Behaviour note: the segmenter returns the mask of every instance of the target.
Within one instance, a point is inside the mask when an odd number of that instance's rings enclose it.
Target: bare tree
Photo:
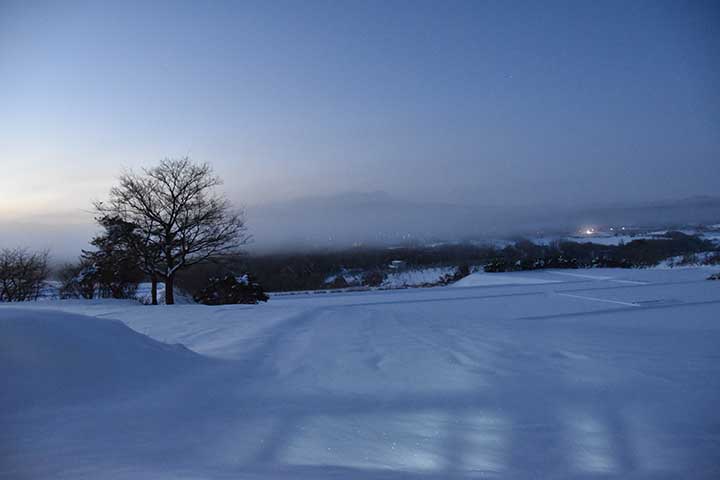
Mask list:
[[[48,274],[48,251],[32,252],[22,248],[4,249],[0,251],[0,301],[6,302],[36,300],[39,296]]]
[[[95,204],[96,210],[104,215],[114,215],[133,226],[133,247],[138,254],[138,265],[150,275],[162,278],[166,284],[165,295],[166,304],[174,304],[174,279],[178,270],[218,256],[237,253],[249,240],[242,212],[234,210],[229,201],[214,189],[222,183],[208,164],[195,164],[187,157],[177,159],[165,159],[156,167],[143,170],[143,174],[128,172],[120,176],[118,187],[111,188],[109,202]]]

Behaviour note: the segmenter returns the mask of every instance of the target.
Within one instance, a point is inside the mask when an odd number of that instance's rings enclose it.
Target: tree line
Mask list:
[[[651,267],[670,257],[679,257],[678,263],[695,263],[720,264],[720,252],[716,245],[699,237],[671,231],[664,238],[640,239],[618,245],[602,245],[589,242],[559,241],[545,246],[522,240],[503,248],[482,245],[452,244],[433,247],[411,246],[390,249],[378,247],[353,248],[342,250],[251,255],[227,254],[210,258],[177,271],[175,283],[203,303],[216,303],[224,299],[234,302],[239,290],[253,300],[263,300],[264,295],[254,293],[262,290],[259,285],[270,291],[316,290],[343,286],[327,283],[327,279],[341,272],[358,272],[363,286],[379,286],[390,271],[389,264],[394,260],[403,259],[409,268],[424,268],[442,266],[457,266],[458,270],[468,272],[470,266],[481,267],[488,272],[500,272],[549,268],[581,268],[604,267],[635,268]],[[66,268],[63,276],[64,296],[92,298],[98,296],[125,298],[131,296],[138,280],[149,277],[136,267],[136,260],[132,251],[117,247],[118,239],[128,238],[127,225],[112,217],[102,221],[104,233],[93,240],[94,250],[83,253],[80,263]],[[235,280],[235,272],[253,272],[242,283]]]
[[[521,240],[502,248],[488,245],[452,244],[431,247],[419,246],[408,246],[390,249],[381,247],[279,254],[256,255],[227,260],[234,263],[234,268],[254,272],[261,284],[271,291],[312,290],[328,288],[326,279],[343,271],[361,273],[363,286],[378,286],[390,271],[389,264],[394,260],[403,260],[411,268],[421,268],[453,266],[463,270],[469,266],[480,267],[488,272],[503,272],[521,270],[607,267],[628,268],[644,268],[654,266],[671,257],[683,257],[680,263],[696,263],[698,253],[709,253],[703,262],[709,264],[720,264],[720,249],[710,241],[680,232],[668,232],[664,237],[652,239],[638,239],[616,245],[603,245],[590,242],[559,241],[546,245],[539,245],[526,240]],[[188,279],[190,285],[196,280]],[[217,268],[213,265],[202,268]]]
[[[484,264],[485,272],[502,272],[522,270],[577,268],[645,268],[655,266],[668,258],[685,256],[690,264],[696,254],[704,252],[711,253],[703,263],[712,264],[720,263],[720,249],[712,242],[695,235],[689,235],[676,231],[670,231],[662,237],[651,239],[637,239],[617,245],[603,245],[586,242],[557,241],[547,245],[537,245],[528,241],[522,241],[501,250]]]

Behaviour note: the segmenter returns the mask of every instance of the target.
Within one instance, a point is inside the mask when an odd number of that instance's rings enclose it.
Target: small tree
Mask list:
[[[95,266],[82,259],[77,264],[66,264],[59,269],[59,277],[61,284],[59,294],[61,298],[77,298],[94,299],[97,288]]]
[[[90,243],[97,249],[93,251],[83,251],[82,257],[83,263],[92,266],[92,273],[90,280],[97,285],[98,297],[128,298],[133,295],[139,282],[143,277],[143,273],[133,251],[130,247],[131,241],[134,234],[134,227],[115,216],[105,216],[96,220],[104,228],[104,232],[93,239]]]
[[[32,252],[22,248],[0,250],[0,302],[7,302],[37,300],[48,274],[48,251]]]
[[[148,276],[151,282],[151,305],[158,305],[157,295],[159,275],[158,273],[162,267],[161,249],[155,238],[158,234],[156,223],[153,219],[136,218],[136,221],[142,223],[135,223],[123,220],[119,215],[106,215],[97,219],[100,224],[110,222],[115,228],[116,240],[127,253],[129,259],[134,262],[136,268]],[[98,204],[98,210],[102,209],[102,204]]]
[[[142,175],[131,172],[121,175],[119,185],[111,189],[109,202],[95,204],[96,210],[103,215],[112,215],[133,226],[134,237],[138,242],[138,263],[165,281],[166,304],[174,304],[174,282],[177,271],[217,256],[238,253],[240,247],[249,241],[242,212],[234,211],[226,198],[214,190],[222,183],[208,164],[195,164],[187,157],[177,160],[167,159],[162,161],[159,166],[144,170]]]

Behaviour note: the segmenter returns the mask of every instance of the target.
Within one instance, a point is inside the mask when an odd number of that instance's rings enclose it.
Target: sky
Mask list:
[[[496,1],[279,1],[267,2],[95,1],[35,2],[0,0],[0,222],[33,222],[63,226],[87,223],[90,201],[103,198],[122,169],[151,166],[163,157],[187,156],[213,165],[231,199],[242,205],[270,204],[307,196],[383,191],[404,199],[482,205],[587,205],[716,194],[720,183],[720,10],[719,2],[643,1]]]

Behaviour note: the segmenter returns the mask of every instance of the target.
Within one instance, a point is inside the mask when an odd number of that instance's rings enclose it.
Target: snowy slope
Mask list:
[[[0,319],[0,376],[3,380],[3,387],[0,393],[0,403],[4,410],[82,401],[94,401],[103,395],[124,394],[150,386],[160,378],[169,378],[209,363],[199,355],[180,345],[167,345],[135,332],[120,321],[94,318],[55,311],[32,311],[25,309],[3,308]]]
[[[453,283],[452,286],[457,287],[474,287],[489,286],[512,285],[525,285],[536,284],[555,283],[559,281],[548,277],[544,272],[525,272],[521,275],[516,273],[506,274],[488,273],[480,271],[472,274]]]
[[[265,305],[212,307],[193,305],[148,307],[130,301],[48,302],[0,308],[3,347],[17,353],[0,355],[0,372],[41,379],[94,363],[109,374],[100,379],[82,374],[74,385],[87,395],[31,408],[39,392],[9,388],[0,407],[0,478],[321,478],[719,478],[720,416],[717,406],[720,399],[720,283],[703,280],[713,269],[690,268],[677,270],[611,270],[522,272],[502,274],[502,284],[424,289],[277,297]],[[151,339],[131,332],[106,319],[117,319]],[[159,342],[182,343],[198,355]],[[42,351],[32,362],[20,353]],[[116,385],[97,395],[95,385]]]

